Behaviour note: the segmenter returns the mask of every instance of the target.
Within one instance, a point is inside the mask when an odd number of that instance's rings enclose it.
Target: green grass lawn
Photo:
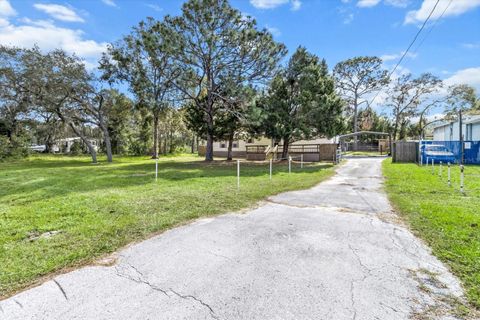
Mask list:
[[[220,161],[205,163],[195,156],[162,157],[159,162],[159,180],[154,182],[154,161],[148,158],[132,157],[116,158],[113,164],[103,162],[94,166],[87,157],[35,156],[25,160],[8,163],[0,163],[0,296],[6,296],[33,283],[45,275],[91,262],[94,258],[113,251],[129,243],[195,218],[237,210],[250,206],[269,195],[285,191],[310,187],[333,174],[332,166],[328,164],[307,165],[302,169],[294,163],[290,175],[286,164],[275,164],[272,182],[268,177],[268,164],[241,163],[241,189],[237,192],[236,163]],[[49,237],[38,237],[52,231]]]
[[[420,167],[414,164],[395,164],[388,159],[383,162],[383,171],[386,178],[386,188],[390,199],[393,203],[405,217],[414,232],[426,241],[437,257],[449,265],[452,271],[462,280],[469,300],[476,308],[480,310],[480,166],[465,166],[465,194],[460,193],[460,174],[458,166],[452,166],[452,186],[448,187],[446,166],[443,166],[442,177],[437,164],[433,175],[431,167]]]

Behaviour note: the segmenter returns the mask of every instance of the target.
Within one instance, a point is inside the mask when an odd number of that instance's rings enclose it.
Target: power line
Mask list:
[[[437,0],[434,6],[418,31],[406,50],[405,50],[397,63],[390,73],[388,75],[387,79],[389,79],[396,70],[407,54],[415,42],[427,23],[435,10],[440,1],[441,0]],[[380,92],[380,90],[378,90],[376,94],[370,102],[369,105],[371,105],[378,96]]]
[[[443,16],[451,4],[453,0],[450,0],[449,2],[441,14],[434,22],[425,36],[422,40],[417,46],[413,52],[414,54],[418,52],[419,48],[421,47],[425,40],[430,34],[438,22]]]

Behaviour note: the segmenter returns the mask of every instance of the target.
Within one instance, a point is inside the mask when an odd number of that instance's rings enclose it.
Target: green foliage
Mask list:
[[[13,136],[10,140],[7,136],[0,135],[0,161],[7,160],[22,158],[28,156],[29,150],[27,144],[28,138],[20,136]]]
[[[366,104],[368,107],[370,95],[389,83],[388,71],[384,69],[380,58],[373,56],[359,56],[340,62],[334,67],[333,72],[337,89],[343,98],[347,103],[345,113],[352,119],[353,132],[358,132],[358,113],[362,104]]]
[[[257,108],[261,109],[260,113],[263,120],[260,126],[264,128],[266,136],[270,137],[278,141],[282,139],[287,144],[296,140],[320,136],[332,136],[342,131],[342,101],[335,92],[334,80],[328,73],[328,69],[324,60],[320,61],[317,56],[309,53],[304,47],[299,47],[289,61],[287,67],[277,74],[270,85],[267,95],[257,100]],[[252,111],[254,115],[256,111]]]
[[[305,166],[302,170],[295,165],[290,175],[285,164],[275,165],[272,182],[268,178],[268,171],[266,165],[242,164],[242,179],[240,191],[236,191],[236,164],[221,162],[206,163],[193,156],[163,157],[159,159],[159,180],[155,182],[153,161],[147,158],[118,157],[109,165],[103,157],[98,165],[92,166],[85,157],[31,156],[29,160],[7,163],[0,165],[0,249],[0,297],[25,287],[45,275],[66,268],[89,263],[96,257],[112,252],[133,241],[144,239],[155,233],[200,217],[214,215],[246,208],[270,195],[285,191],[311,187],[334,173],[331,165],[319,164]],[[34,238],[48,231],[60,231],[56,235],[46,238]]]
[[[175,79],[176,87],[193,103],[188,107],[191,113],[189,121],[199,121],[191,128],[198,128],[197,135],[206,135],[207,141],[206,160],[213,160],[213,140],[222,128],[221,122],[231,126],[232,121],[224,121],[226,116],[232,113],[236,113],[237,101],[230,102],[231,97],[240,97],[236,94],[229,95],[233,90],[237,90],[246,85],[253,85],[272,76],[277,68],[277,64],[286,52],[284,45],[275,42],[271,34],[265,30],[259,30],[254,19],[242,15],[240,11],[232,8],[227,0],[190,0],[182,5],[182,15],[177,17],[165,16],[166,28],[171,45],[170,49],[179,71],[179,77]]]
[[[420,167],[414,164],[396,164],[386,159],[383,164],[383,171],[386,178],[386,189],[390,199],[400,212],[407,220],[414,232],[420,237],[425,240],[439,259],[448,264],[453,273],[461,279],[465,287],[467,296],[472,304],[480,310],[480,179],[480,168],[475,166],[466,166],[465,195],[459,192],[460,174],[458,166],[452,166],[452,187],[448,187],[445,169],[440,179],[438,167],[433,175],[430,167]]]
[[[80,155],[84,153],[84,149],[82,144],[79,140],[75,140],[71,146],[70,149],[70,154],[73,155]]]

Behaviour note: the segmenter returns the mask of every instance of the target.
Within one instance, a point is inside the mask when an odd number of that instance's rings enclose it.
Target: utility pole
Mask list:
[[[461,157],[460,162],[463,166],[464,162],[464,146],[463,129],[462,112],[462,108],[460,108],[459,113],[459,129],[460,141],[460,145]]]

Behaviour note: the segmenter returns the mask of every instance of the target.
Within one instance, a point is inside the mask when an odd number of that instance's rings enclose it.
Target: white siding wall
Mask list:
[[[434,128],[433,139],[437,141],[460,141],[459,130],[459,124],[460,123],[456,122],[451,124],[447,124],[443,126]],[[472,126],[472,141],[480,141],[480,123],[473,123]],[[462,124],[462,128],[463,135],[466,139],[466,124]]]
[[[480,141],[480,123],[476,123],[472,124],[472,140],[475,141]]]

